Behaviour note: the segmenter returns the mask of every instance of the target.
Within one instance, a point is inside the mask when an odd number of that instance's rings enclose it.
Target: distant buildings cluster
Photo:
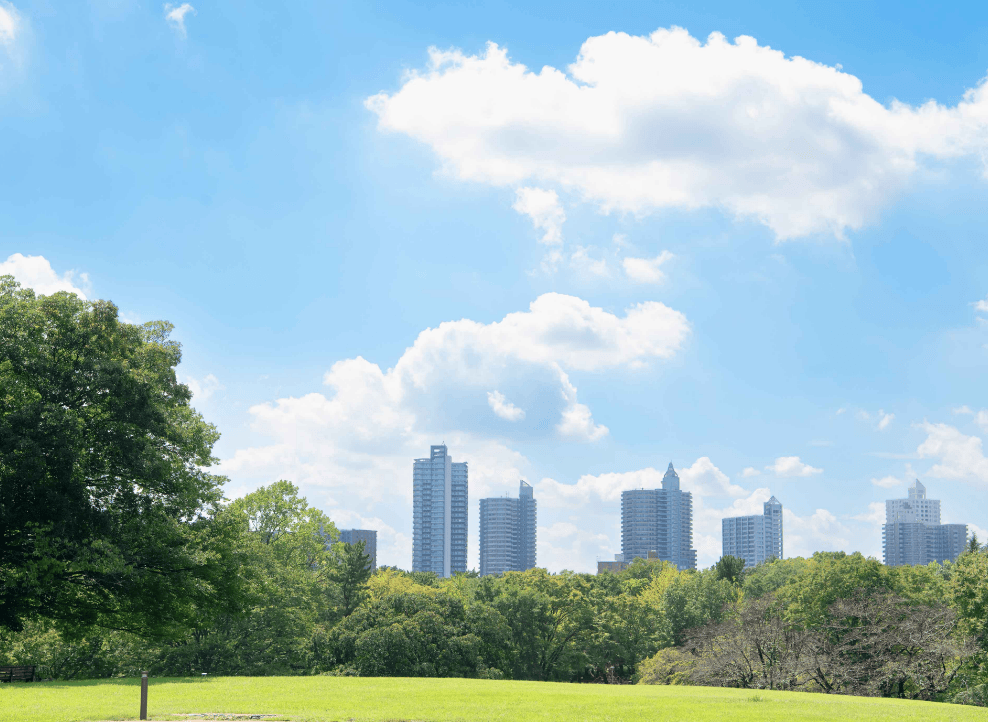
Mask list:
[[[918,479],[909,487],[907,499],[886,500],[886,522],[883,526],[884,563],[889,566],[914,565],[924,565],[934,562],[954,561],[965,549],[967,542],[967,524],[941,524],[940,501],[926,498],[926,489]]]
[[[413,572],[432,572],[443,578],[467,570],[468,504],[469,471],[467,462],[453,462],[445,444],[430,446],[430,456],[413,461]],[[598,573],[624,570],[635,558],[663,560],[675,564],[679,570],[697,569],[697,553],[693,545],[692,493],[681,490],[678,474],[671,461],[658,489],[631,489],[621,495],[621,552],[611,561],[598,561]],[[967,544],[967,525],[940,523],[940,501],[926,498],[926,488],[916,479],[905,499],[887,500],[883,531],[884,563],[890,567],[956,560]],[[499,497],[480,500],[480,575],[526,570],[536,567],[537,510],[532,485],[520,480],[518,498]],[[784,557],[783,505],[774,495],[763,506],[763,514],[722,518],[722,555],[743,559],[746,568]],[[351,529],[341,531],[341,542],[363,541],[376,569],[376,531]]]

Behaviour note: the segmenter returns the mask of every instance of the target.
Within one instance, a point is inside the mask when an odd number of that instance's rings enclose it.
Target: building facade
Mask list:
[[[924,565],[934,562],[954,561],[965,549],[967,542],[967,526],[963,524],[941,524],[940,501],[926,498],[926,489],[917,479],[909,489],[907,499],[886,500],[886,522],[883,526],[883,541],[884,561],[887,566]]]
[[[465,572],[467,568],[468,498],[468,466],[466,462],[453,463],[445,445],[430,446],[430,457],[413,460],[413,571],[433,572],[442,577],[449,577],[456,572]]]
[[[518,498],[489,498],[480,500],[480,575],[498,574],[508,571],[522,571],[536,567],[536,534],[537,510],[532,487],[526,481],[520,481]]]
[[[362,541],[365,545],[364,553],[371,557],[370,569],[375,572],[377,568],[377,558],[376,554],[377,534],[377,530],[349,529],[341,529],[339,541],[348,544],[354,544]]]
[[[692,548],[692,498],[690,493],[681,491],[679,477],[671,462],[662,480],[662,488],[650,490],[630,490],[622,492],[622,553],[624,561],[629,563],[636,557],[649,558],[652,551],[656,558],[675,563],[679,569],[696,569],[696,550]]]
[[[774,558],[783,559],[783,523],[782,504],[773,496],[764,505],[762,515],[756,515],[726,518],[722,520],[722,556],[733,556],[745,560],[745,569]]]

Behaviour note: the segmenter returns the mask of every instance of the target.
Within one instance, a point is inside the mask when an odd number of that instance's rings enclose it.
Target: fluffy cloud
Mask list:
[[[888,475],[879,479],[877,478],[872,478],[871,481],[872,485],[879,487],[888,489],[897,487],[903,485],[905,481],[896,477]]]
[[[204,378],[200,380],[190,376],[184,376],[180,378],[180,381],[188,386],[193,395],[193,402],[200,401],[206,401],[217,391],[223,390],[225,387],[221,384],[216,376],[212,374],[207,374]]]
[[[879,419],[877,425],[877,429],[881,431],[885,430],[895,418],[895,415],[891,413],[886,413],[882,410],[879,410]]]
[[[398,92],[377,94],[365,101],[382,130],[403,133],[432,147],[446,171],[458,178],[516,188],[530,183],[558,186],[603,210],[643,214],[662,208],[719,207],[736,216],[764,223],[781,239],[861,228],[903,188],[927,155],[939,159],[982,155],[988,146],[988,85],[980,83],[951,108],[930,101],[918,107],[894,101],[885,106],[865,93],[859,79],[840,70],[758,44],[754,38],[742,36],[731,42],[717,32],[700,41],[675,26],[642,37],[612,32],[585,40],[574,63],[564,71],[547,66],[536,73],[509,58],[505,50],[492,43],[478,56],[430,48],[428,68],[407,73]]]
[[[919,425],[928,435],[918,448],[917,452],[921,458],[933,458],[939,460],[928,472],[930,476],[946,479],[954,479],[983,484],[988,484],[988,460],[982,451],[982,440],[978,437],[965,435],[956,428],[945,424],[934,424],[925,422]]]
[[[742,472],[742,477],[747,478],[760,475],[762,473],[753,467],[746,467]]]
[[[575,484],[565,484],[550,478],[543,479],[538,485],[539,496],[549,505],[572,507],[586,506],[596,500],[604,502],[614,502],[619,500],[622,492],[631,489],[653,489],[660,488],[665,471],[650,467],[626,472],[615,472],[581,476]],[[716,467],[708,457],[700,457],[689,467],[677,470],[680,477],[682,490],[691,492],[697,497],[741,496],[746,492],[739,486],[731,484],[729,477]]]
[[[988,313],[988,296],[984,299],[978,301],[973,304],[977,311],[984,312]]]
[[[555,191],[532,187],[517,188],[515,202],[512,207],[518,212],[529,217],[535,228],[543,230],[544,234],[539,242],[548,245],[561,245],[563,240],[562,233],[562,226],[566,218],[565,213],[559,202],[558,196]]]
[[[639,283],[660,283],[664,281],[665,275],[661,269],[662,264],[672,258],[674,254],[664,251],[659,255],[652,259],[627,257],[623,259],[622,264],[626,275],[632,280]]]
[[[789,456],[785,457],[778,457],[773,464],[766,467],[766,469],[773,472],[780,477],[808,477],[817,474],[822,473],[823,469],[815,468],[802,462],[798,456]]]
[[[0,47],[4,48],[7,52],[10,52],[21,31],[22,21],[18,12],[14,5],[8,2],[0,0]]]
[[[38,295],[48,295],[61,291],[73,293],[84,299],[88,298],[84,289],[89,290],[89,279],[87,274],[69,270],[60,275],[54,271],[49,261],[44,256],[26,256],[16,252],[0,264],[0,275],[12,275],[23,287],[32,288]]]
[[[190,3],[183,3],[177,6],[169,3],[165,3],[164,8],[165,18],[169,25],[183,38],[187,37],[187,29],[185,23],[186,16],[190,14],[194,16],[197,14],[195,9]]]
[[[832,513],[825,509],[816,509],[812,515],[801,517],[788,509],[784,509],[784,550],[786,556],[810,556],[817,551],[850,551],[855,533],[845,525]]]
[[[517,407],[505,398],[503,394],[496,390],[487,393],[488,402],[491,408],[497,416],[508,421],[518,421],[524,419],[525,413],[523,409]]]
[[[267,442],[240,449],[223,461],[219,471],[235,478],[229,494],[281,477],[295,480],[311,498],[335,518],[336,510],[381,516],[401,534],[410,533],[410,460],[427,454],[429,445],[445,439],[455,460],[469,460],[471,498],[514,491],[529,462],[501,440],[492,440],[490,409],[514,417],[511,425],[498,425],[496,433],[549,441],[552,435],[591,443],[607,435],[607,427],[595,422],[588,406],[579,402],[569,371],[594,372],[617,368],[637,368],[673,355],[690,332],[684,316],[659,303],[633,305],[621,316],[594,307],[579,298],[547,293],[531,303],[528,311],[513,313],[489,325],[465,319],[443,323],[422,332],[391,368],[385,369],[360,357],[335,362],[323,378],[328,392],[279,399],[250,407],[251,428]],[[410,564],[410,548],[390,547],[384,541],[382,563]]]

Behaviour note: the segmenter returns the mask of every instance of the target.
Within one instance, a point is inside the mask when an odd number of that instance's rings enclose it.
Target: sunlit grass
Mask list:
[[[392,720],[496,722],[626,722],[641,720],[744,721],[819,722],[914,720],[918,722],[988,720],[988,710],[955,705],[808,694],[693,687],[583,685],[527,682],[443,679],[293,677],[234,677],[206,679],[151,679],[149,695],[149,718],[160,720],[189,719],[177,716],[199,713],[273,713],[279,719],[311,722]],[[0,719],[4,722],[65,722],[138,719],[140,680],[66,682],[0,685]]]

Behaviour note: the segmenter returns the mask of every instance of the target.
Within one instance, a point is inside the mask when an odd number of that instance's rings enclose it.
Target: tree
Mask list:
[[[729,555],[723,557],[715,564],[715,568],[718,579],[722,579],[726,580],[732,584],[740,584],[742,580],[745,566],[745,560]]]
[[[364,553],[366,542],[360,541],[354,544],[344,543],[337,544],[334,548],[335,556],[328,572],[328,579],[338,587],[341,599],[341,615],[346,617],[353,613],[363,598],[366,585],[372,574],[370,556]]]
[[[204,609],[235,608],[239,581],[231,551],[230,526],[214,523],[224,478],[207,473],[218,432],[190,406],[191,391],[176,380],[175,368],[181,359],[180,345],[169,338],[173,326],[163,321],[137,326],[119,321],[116,307],[108,301],[86,301],[66,292],[40,297],[8,276],[0,277],[0,560],[0,627],[18,631],[31,618],[53,620],[66,630],[98,626],[133,630],[148,635],[172,633]]]

